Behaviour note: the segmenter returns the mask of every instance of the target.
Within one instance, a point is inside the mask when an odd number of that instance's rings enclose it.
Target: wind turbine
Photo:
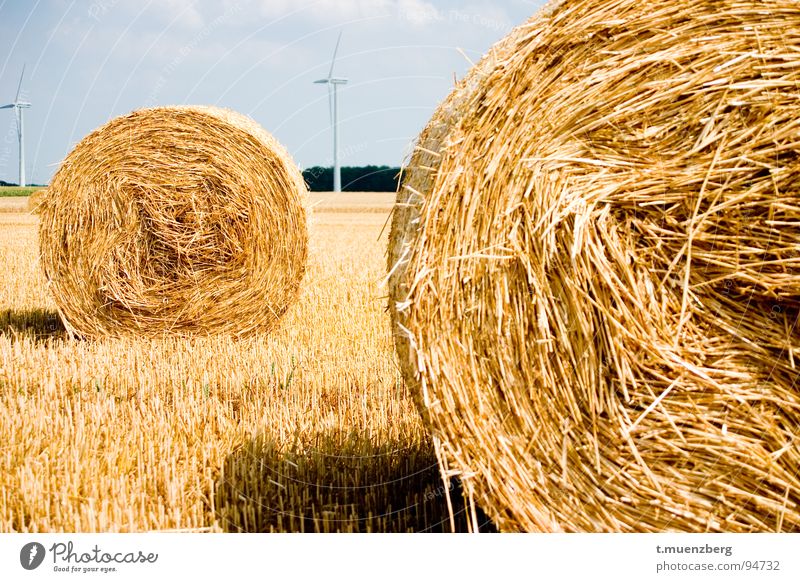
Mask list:
[[[328,85],[330,114],[333,131],[333,161],[334,165],[333,170],[334,192],[341,192],[341,170],[339,160],[338,110],[338,85],[347,85],[348,79],[333,76],[337,55],[342,36],[342,32],[340,32],[334,52],[329,74],[327,78],[315,81],[315,84],[324,84]]]
[[[1,106],[0,109],[15,109],[17,121],[17,129],[19,145],[19,187],[25,187],[25,171],[24,148],[24,127],[23,110],[31,107],[31,103],[20,101],[20,93],[25,70],[24,64],[15,99],[13,103]]]

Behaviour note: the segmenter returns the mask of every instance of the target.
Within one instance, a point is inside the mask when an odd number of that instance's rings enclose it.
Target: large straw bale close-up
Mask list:
[[[390,235],[389,264],[390,307],[400,365],[432,433],[446,474],[460,477],[466,493],[504,531],[705,532],[800,531],[800,389],[798,385],[800,285],[800,6],[792,0],[743,0],[638,2],[633,0],[566,0],[551,4],[490,51],[434,115],[404,173]]]
[[[86,337],[179,334],[221,334],[242,335],[270,329],[295,299],[305,270],[307,247],[306,189],[301,173],[283,147],[254,121],[235,112],[209,107],[165,107],[141,110],[119,117],[87,136],[70,153],[35,206],[40,218],[41,261],[53,296],[68,330]]]

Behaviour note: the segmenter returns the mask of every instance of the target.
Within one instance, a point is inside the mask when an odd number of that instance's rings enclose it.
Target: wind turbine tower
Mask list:
[[[315,84],[325,84],[328,86],[330,115],[333,132],[333,172],[334,192],[341,192],[341,171],[339,159],[339,139],[338,116],[338,86],[348,84],[348,79],[339,77],[334,77],[334,69],[340,43],[343,34],[340,32],[334,52],[329,74],[327,78],[315,81]]]
[[[24,141],[24,123],[23,110],[32,107],[30,102],[20,101],[20,96],[25,67],[24,65],[23,68],[14,102],[6,105],[0,106],[0,109],[14,109],[16,114],[19,149],[19,187],[26,187],[25,174]]]

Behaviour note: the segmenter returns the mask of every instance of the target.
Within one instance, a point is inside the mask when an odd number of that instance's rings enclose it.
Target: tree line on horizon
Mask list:
[[[0,187],[12,187],[16,188],[20,186],[16,183],[11,183],[0,180]],[[33,188],[46,187],[46,185],[40,184],[29,184],[25,187],[28,188]]]
[[[359,192],[396,192],[401,169],[398,167],[369,165],[356,167],[342,167],[342,191]],[[303,171],[303,176],[311,192],[328,192],[333,190],[333,168],[327,167],[314,166]],[[0,180],[0,187],[16,187],[19,185]],[[43,187],[46,185],[33,184],[29,187]]]
[[[356,167],[341,167],[342,181],[342,190],[352,192],[393,192],[397,190],[398,181],[401,169],[397,167],[371,165]],[[303,176],[311,192],[328,192],[333,190],[333,168],[314,166],[303,171]]]

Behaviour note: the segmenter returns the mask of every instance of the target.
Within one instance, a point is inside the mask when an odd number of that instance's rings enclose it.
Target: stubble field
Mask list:
[[[0,200],[0,532],[121,531],[451,531],[447,500],[432,445],[397,369],[386,311],[384,253],[391,196],[351,195],[339,198],[315,196],[308,269],[300,298],[273,333],[241,340],[218,338],[83,341],[69,338],[62,328],[38,265],[37,218],[26,211],[26,199]],[[468,527],[458,492],[451,489],[456,530]]]

